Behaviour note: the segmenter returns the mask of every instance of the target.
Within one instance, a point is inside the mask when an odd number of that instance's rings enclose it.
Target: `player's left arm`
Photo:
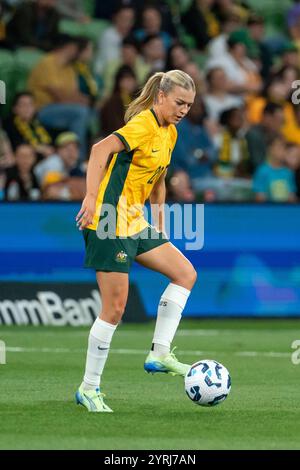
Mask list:
[[[165,170],[156,182],[154,186],[150,195],[150,199],[152,218],[155,226],[159,232],[165,233],[165,213],[164,208],[166,197],[166,187],[165,178],[168,170]]]

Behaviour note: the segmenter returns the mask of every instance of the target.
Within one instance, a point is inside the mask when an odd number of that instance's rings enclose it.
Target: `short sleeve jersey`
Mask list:
[[[144,217],[143,207],[157,181],[164,171],[168,168],[177,137],[177,131],[173,123],[166,127],[160,125],[154,110],[148,109],[143,111],[130,120],[126,125],[114,132],[125,146],[125,150],[114,154],[99,188],[96,204],[96,210],[93,223],[87,227],[96,231],[100,220],[104,224],[104,218],[108,216],[108,210],[115,210],[115,235],[124,237],[135,235],[148,226],[147,222]]]

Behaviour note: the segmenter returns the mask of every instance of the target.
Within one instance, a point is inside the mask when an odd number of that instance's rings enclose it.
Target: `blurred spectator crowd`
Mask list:
[[[167,178],[168,200],[181,202],[242,201],[298,202],[300,195],[300,5],[300,0],[168,0],[161,1],[118,0],[38,0],[32,1],[0,0],[0,178],[0,200],[81,200],[85,193],[85,176],[90,146],[123,125],[125,109],[153,72],[180,69],[191,75],[196,84],[197,96],[188,116],[177,126],[178,138]]]

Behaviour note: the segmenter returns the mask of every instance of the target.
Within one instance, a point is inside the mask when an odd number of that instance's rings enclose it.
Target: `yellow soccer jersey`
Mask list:
[[[93,222],[88,228],[96,230],[100,219],[104,226],[104,221],[108,219],[107,204],[112,205],[116,210],[115,235],[124,237],[136,234],[145,228],[148,224],[144,217],[143,210],[145,202],[149,197],[156,182],[169,165],[177,137],[177,131],[173,123],[167,127],[160,126],[154,111],[149,109],[142,112],[130,120],[125,126],[113,133],[122,141],[125,147],[124,151],[114,154],[99,188],[96,205],[96,210]]]

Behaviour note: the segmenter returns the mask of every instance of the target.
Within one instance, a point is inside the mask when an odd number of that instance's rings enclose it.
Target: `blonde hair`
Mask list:
[[[159,91],[163,91],[167,95],[175,86],[179,86],[187,90],[191,90],[195,91],[195,85],[193,79],[186,73],[180,70],[171,70],[165,73],[163,72],[158,72],[149,78],[142,90],[140,94],[135,100],[131,102],[126,111],[124,119],[126,123],[142,111],[151,108],[156,101],[157,97]]]

